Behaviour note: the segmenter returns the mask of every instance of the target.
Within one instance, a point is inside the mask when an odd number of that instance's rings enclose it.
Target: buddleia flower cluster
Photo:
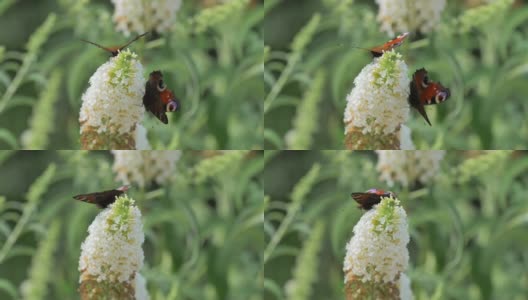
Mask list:
[[[145,111],[142,101],[145,90],[145,84],[146,80],[143,75],[143,68],[136,55],[127,49],[99,67],[89,80],[90,85],[82,97],[82,105],[79,119],[81,126],[81,147],[86,150],[109,149],[136,149],[136,141],[138,126],[142,119]]]
[[[374,59],[371,63],[364,67],[354,81],[354,87],[347,97],[347,104],[344,115],[345,131],[345,143],[348,149],[353,150],[376,149],[401,149],[401,125],[409,119],[409,107],[408,103],[409,89],[408,68],[401,56],[393,50],[384,53],[379,59]],[[406,135],[410,136],[410,130],[406,130]]]
[[[493,20],[500,19],[500,17],[511,8],[515,0],[496,0],[494,1],[487,1],[487,4],[478,6],[467,10],[458,18],[458,28],[461,32],[468,33],[471,29],[483,27],[487,25],[493,24]]]
[[[358,299],[413,299],[412,292],[410,288],[410,281],[403,273],[408,265],[409,257],[407,246],[410,239],[408,230],[407,217],[405,211],[398,200],[391,197],[383,198],[380,203],[365,213],[353,229],[354,235],[346,246],[346,254],[343,267],[345,275],[345,291],[347,300]]]
[[[196,32],[202,32],[209,28],[217,26],[223,23],[223,22],[232,18],[236,18],[237,16],[242,14],[244,10],[247,6],[251,0],[230,0],[228,1],[222,1],[222,3],[204,9],[194,18],[195,28]]]
[[[145,291],[145,281],[139,275],[139,271],[143,265],[144,255],[142,248],[144,237],[141,213],[133,200],[124,195],[117,198],[115,202],[98,214],[88,229],[88,236],[81,246],[81,256],[79,261],[80,281],[79,291],[82,299],[148,299],[148,295]]]
[[[143,151],[121,150],[112,151],[114,158],[113,170],[116,174],[116,180],[126,184],[134,184],[144,188],[154,181],[158,184],[162,184],[172,176],[175,172],[176,162],[180,159],[181,151]]]
[[[177,12],[181,6],[181,0],[111,0],[115,7],[113,17],[117,30],[122,32],[127,36],[133,33],[141,34],[146,32],[153,31],[160,33],[168,31],[175,22]]]
[[[433,0],[429,1],[415,0],[376,0],[379,9],[377,18],[381,25],[381,30],[386,32],[390,37],[394,36],[396,32],[415,32],[419,31],[425,33],[432,31],[440,22],[441,15],[446,5],[446,0]]]
[[[399,151],[385,150],[383,151],[375,151],[378,155],[377,169],[380,175],[380,180],[385,181],[389,186],[393,186],[395,182],[405,187],[406,187],[418,182],[425,184],[429,182],[432,178],[438,174],[440,168],[440,164],[445,155],[445,151]]]

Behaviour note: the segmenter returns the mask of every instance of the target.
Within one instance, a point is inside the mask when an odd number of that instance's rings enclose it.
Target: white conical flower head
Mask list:
[[[353,229],[354,235],[346,247],[346,256],[344,262],[345,282],[350,278],[357,278],[362,281],[377,282],[381,283],[396,282],[399,278],[400,274],[405,271],[408,265],[409,257],[408,251],[406,247],[410,239],[408,231],[407,217],[405,211],[399,204],[398,200],[391,198],[383,198],[381,202],[372,209],[365,213]]]
[[[166,182],[175,172],[175,166],[181,155],[181,151],[176,150],[170,151],[144,151],[122,150],[113,150],[114,158],[113,170],[116,174],[116,180],[126,184],[136,184],[142,188],[154,181],[159,184]]]
[[[161,33],[168,31],[175,21],[176,17],[176,13],[180,8],[181,4],[181,0],[111,0],[115,7],[113,18],[116,25],[117,30],[122,32],[127,36],[133,33],[141,34],[147,32],[155,30],[156,32]]]
[[[418,31],[425,33],[432,31],[438,25],[440,21],[441,14],[446,5],[446,0],[440,0],[423,1],[419,0],[376,0],[379,7],[377,19],[381,24],[381,30],[386,32],[391,37],[400,32],[414,32]]]
[[[409,94],[409,86],[408,69],[400,54],[397,53],[392,50],[383,54],[380,58],[367,65],[354,80],[355,86],[347,97],[347,104],[344,116],[344,121],[346,125],[345,132],[353,131],[354,127],[361,129],[364,134],[369,133],[390,134],[400,130],[400,125],[408,120],[409,114],[409,107],[407,99]]]
[[[117,198],[115,202],[99,213],[88,229],[89,235],[82,244],[81,249],[81,255],[79,263],[79,270],[82,272],[80,281],[94,279],[98,282],[114,282],[116,283],[127,282],[131,283],[139,269],[142,267],[144,257],[142,246],[144,239],[143,227],[141,219],[141,214],[138,208],[134,204],[134,200],[130,199],[126,196],[122,196]]]
[[[142,120],[145,110],[143,106],[142,99],[145,92],[145,84],[146,80],[143,74],[143,68],[136,55],[128,50],[124,50],[99,67],[90,79],[90,85],[82,97],[82,105],[79,120],[81,124],[81,141],[84,148],[95,149],[132,142],[119,142],[120,137],[134,141],[135,137],[136,126]],[[113,144],[107,142],[108,137],[118,141]],[[132,147],[136,146],[133,142]]]
[[[445,155],[445,151],[439,150],[435,151],[431,150],[423,151],[419,150],[407,151],[377,150],[378,158],[377,169],[380,174],[380,180],[385,181],[389,186],[393,186],[396,182],[406,187],[417,181],[424,183],[428,183],[438,172],[440,168],[440,163],[443,159]]]

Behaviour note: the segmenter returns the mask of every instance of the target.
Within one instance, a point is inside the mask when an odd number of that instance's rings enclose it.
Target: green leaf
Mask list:
[[[20,299],[20,297],[18,293],[18,290],[14,284],[12,283],[7,279],[0,278],[0,290],[1,290],[7,293],[13,299]]]
[[[15,135],[6,129],[4,128],[0,128],[0,141],[2,141],[9,145],[11,148],[12,149],[17,149],[19,148],[17,139]]]

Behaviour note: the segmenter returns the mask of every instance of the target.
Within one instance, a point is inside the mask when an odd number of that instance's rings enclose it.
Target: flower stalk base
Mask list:
[[[81,283],[79,288],[79,292],[82,300],[102,300],[107,299],[109,300],[114,299],[131,300],[135,300],[135,290],[133,286],[128,282],[119,282],[97,281],[96,277],[92,275],[81,273]]]

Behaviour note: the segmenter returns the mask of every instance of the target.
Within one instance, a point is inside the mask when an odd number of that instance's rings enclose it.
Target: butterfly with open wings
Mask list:
[[[431,125],[424,107],[426,105],[438,104],[447,100],[450,96],[450,90],[444,86],[439,82],[430,81],[427,72],[423,67],[422,69],[416,70],[410,83],[410,91],[409,102],[411,106],[418,110],[418,111],[424,118],[431,127]]]
[[[143,103],[147,111],[149,111],[161,121],[165,124],[168,124],[168,120],[166,112],[173,112],[180,109],[180,102],[174,95],[170,89],[168,89],[163,80],[163,76],[161,71],[155,71],[150,74],[145,89],[145,93],[143,97]]]
[[[438,104],[447,100],[450,96],[450,90],[442,85],[440,82],[436,82],[430,81],[426,70],[423,68],[416,71],[413,75],[413,77],[410,83],[410,91],[409,102],[411,106],[418,110],[418,111],[424,118],[431,127],[431,125],[424,107],[426,105]],[[410,32],[406,32],[389,41],[382,45],[371,48],[366,50],[370,51],[374,58],[382,56],[384,52],[389,51],[401,45],[408,36]]]

